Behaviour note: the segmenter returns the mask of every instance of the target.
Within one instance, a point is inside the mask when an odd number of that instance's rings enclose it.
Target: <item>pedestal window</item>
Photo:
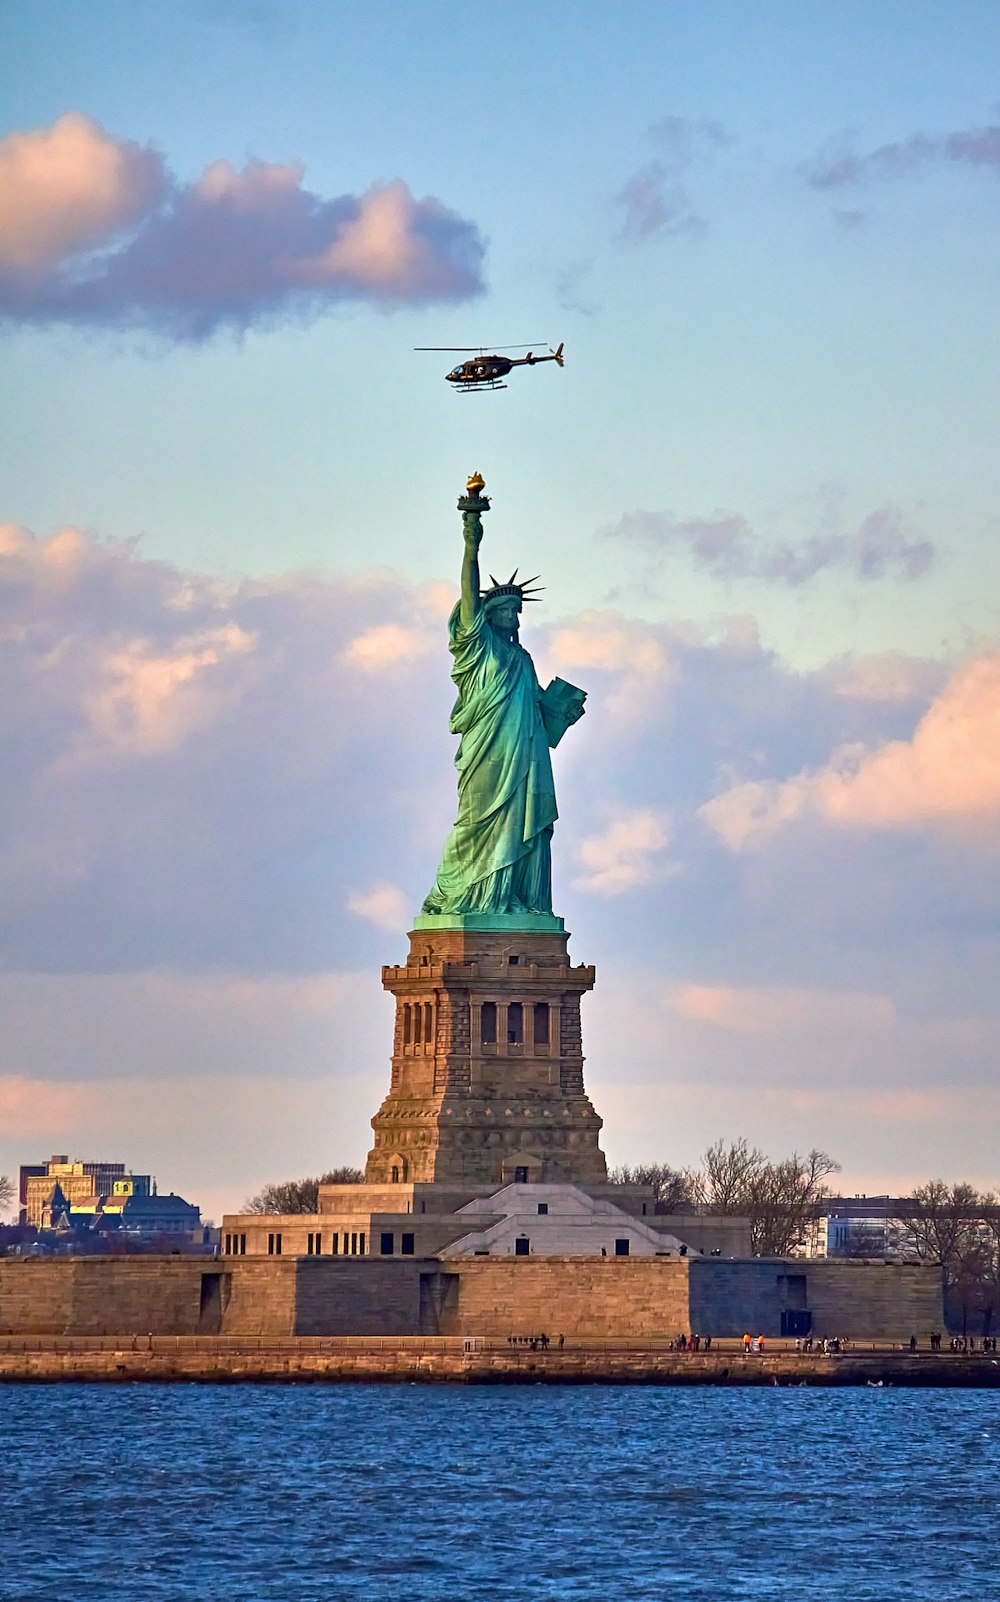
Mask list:
[[[524,1015],[523,1004],[519,1001],[513,1001],[508,1004],[507,1013],[507,1044],[518,1046],[523,1045]]]

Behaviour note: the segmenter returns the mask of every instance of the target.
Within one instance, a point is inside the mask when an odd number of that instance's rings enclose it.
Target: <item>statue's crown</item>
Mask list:
[[[519,607],[526,601],[537,601],[540,596],[536,593],[530,593],[528,587],[535,584],[539,574],[521,584],[516,583],[517,568],[506,583],[499,583],[491,573],[492,588],[481,592],[482,603],[488,610],[508,599],[515,599]],[[537,586],[539,590],[545,587]]]

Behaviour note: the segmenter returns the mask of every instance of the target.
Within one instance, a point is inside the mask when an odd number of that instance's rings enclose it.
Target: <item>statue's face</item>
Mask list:
[[[490,608],[489,613],[489,621],[498,631],[508,636],[512,634],[518,627],[519,609],[515,600],[506,600]]]

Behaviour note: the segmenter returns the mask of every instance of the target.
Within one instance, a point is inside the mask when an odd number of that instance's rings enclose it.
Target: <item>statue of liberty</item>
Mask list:
[[[454,661],[452,676],[458,692],[449,727],[461,738],[456,760],[459,802],[457,820],[447,840],[433,888],[425,900],[418,928],[429,918],[486,918],[552,917],[550,845],[557,809],[549,750],[584,712],[585,693],[557,678],[542,692],[531,657],[518,641],[519,614],[524,603],[538,598],[528,591],[534,581],[498,583],[483,591],[480,586],[479,550],[483,535],[481,513],[490,509],[480,474],[469,479],[466,496],[460,498],[465,542],[460,598],[449,618],[449,648]]]

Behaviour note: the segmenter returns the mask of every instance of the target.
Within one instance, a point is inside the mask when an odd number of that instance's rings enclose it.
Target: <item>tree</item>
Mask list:
[[[898,1215],[904,1229],[904,1242],[920,1260],[946,1264],[955,1262],[960,1255],[968,1232],[968,1221],[978,1213],[980,1199],[972,1186],[961,1182],[951,1186],[940,1180],[933,1180],[915,1190],[901,1202]]]
[[[709,1212],[749,1218],[751,1229],[751,1249],[756,1256],[786,1256],[800,1240],[820,1201],[829,1193],[825,1180],[841,1166],[828,1154],[815,1148],[802,1158],[797,1153],[776,1162],[742,1138],[728,1143],[720,1139],[706,1150],[700,1169],[678,1170],[664,1164],[621,1166],[609,1174],[612,1184],[653,1184],[659,1212],[688,1212],[700,1207]]]
[[[741,1138],[727,1145],[720,1139],[706,1151],[701,1171],[694,1176],[694,1196],[711,1212],[748,1217],[751,1227],[751,1249],[755,1256],[786,1256],[799,1241],[819,1202],[829,1193],[825,1180],[841,1166],[826,1152],[813,1148],[804,1159],[797,1153],[775,1162]]]
[[[244,1203],[243,1212],[261,1214],[295,1214],[316,1213],[318,1206],[318,1189],[321,1184],[360,1184],[365,1180],[362,1171],[352,1167],[344,1166],[315,1177],[268,1184]]]
[[[0,1175],[0,1216],[2,1216],[13,1200],[14,1196],[14,1184],[8,1176],[4,1175]]]
[[[654,1163],[634,1166],[622,1165],[611,1170],[608,1175],[609,1182],[616,1185],[630,1186],[635,1185],[652,1186],[657,1213],[690,1212],[695,1204],[691,1174],[687,1171],[674,1169],[668,1164]]]
[[[1000,1200],[991,1192],[979,1193],[973,1185],[961,1181],[951,1185],[935,1179],[918,1188],[900,1203],[897,1215],[902,1252],[921,1261],[941,1264],[947,1321],[950,1326],[966,1333],[971,1322],[988,1334],[1000,1313]]]

